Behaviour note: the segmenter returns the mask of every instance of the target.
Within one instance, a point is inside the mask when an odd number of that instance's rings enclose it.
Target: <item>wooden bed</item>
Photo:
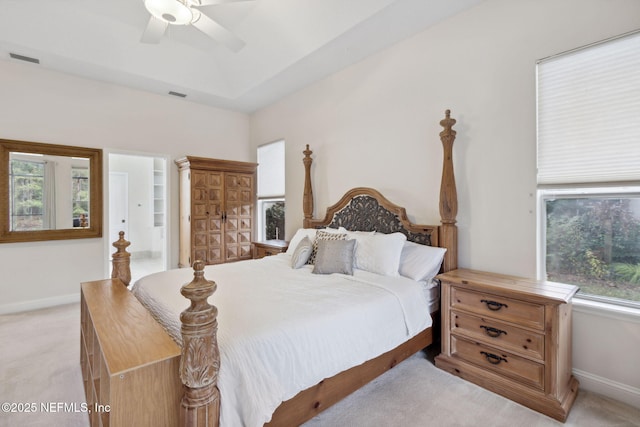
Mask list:
[[[182,288],[181,293],[192,302],[180,317],[183,346],[181,350],[125,287],[130,281],[128,243],[121,232],[113,259],[112,279],[82,283],[81,320],[81,360],[85,390],[92,426],[145,425],[219,426],[220,396],[217,386],[220,357],[217,341],[217,309],[206,301],[216,291],[216,284],[204,278],[204,262],[194,262],[194,280]],[[352,231],[403,232],[408,241],[447,248],[442,268],[445,272],[457,268],[457,200],[452,158],[452,148],[456,133],[452,128],[455,123],[447,109],[445,118],[440,123],[444,129],[440,134],[444,150],[443,169],[439,204],[442,223],[437,226],[415,225],[408,220],[405,209],[392,203],[376,190],[368,188],[354,188],[328,209],[323,219],[313,219],[313,200],[311,178],[312,153],[308,146],[304,153],[305,177],[303,207],[305,228],[344,227]],[[433,325],[392,350],[366,362],[324,380],[282,403],[273,414],[268,426],[294,426],[303,423],[411,355],[433,343]]]

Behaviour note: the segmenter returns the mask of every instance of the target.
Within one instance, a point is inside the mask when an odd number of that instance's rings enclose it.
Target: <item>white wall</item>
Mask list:
[[[303,166],[301,160],[305,143],[314,151],[314,192],[318,217],[350,187],[365,186],[377,188],[394,203],[405,206],[413,222],[436,224],[440,221],[437,203],[442,160],[439,121],[448,107],[458,122],[454,156],[459,198],[459,266],[531,277],[536,275],[536,137],[535,64],[538,59],[640,28],[640,2],[632,0],[490,0],[302,90],[251,116],[251,141],[254,146],[281,138],[286,140],[287,212],[287,239],[302,223]],[[633,361],[640,352],[640,330],[636,321],[617,318],[617,333],[590,338],[588,332],[603,321],[603,317],[588,310],[575,316],[574,367],[598,380],[618,388],[627,388],[624,399],[640,407],[640,372]],[[608,348],[615,362],[595,363],[589,355],[596,348]]]
[[[255,150],[249,146],[249,119],[246,114],[213,108],[166,96],[161,96],[45,70],[37,65],[0,60],[0,138],[102,148],[121,153],[148,153],[168,156],[174,160],[185,155],[192,155],[246,161],[255,160]],[[80,282],[105,278],[110,274],[104,263],[113,251],[103,238],[78,240],[5,244],[0,244],[0,270],[3,278],[0,282],[0,313],[32,308],[77,300]],[[178,189],[177,166],[170,164],[168,177],[171,206],[171,241],[178,242]],[[172,245],[168,260],[170,267],[177,267],[178,245]],[[108,179],[105,159],[105,187]],[[105,224],[108,224],[108,212],[105,212]]]

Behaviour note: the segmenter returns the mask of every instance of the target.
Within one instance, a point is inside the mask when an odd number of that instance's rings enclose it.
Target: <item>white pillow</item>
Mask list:
[[[288,248],[286,253],[292,255],[297,247],[304,237],[308,237],[312,243],[315,239],[316,233],[317,230],[312,228],[299,228],[296,232],[292,239],[290,240]]]
[[[327,227],[321,230],[326,232],[329,233],[338,234],[342,234],[347,233],[347,231],[344,227],[340,226],[341,227],[335,228]]]
[[[306,264],[311,254],[313,245],[311,241],[307,235],[300,241],[293,253],[291,260],[292,269],[296,269],[300,268]]]
[[[446,248],[435,247],[423,245],[406,241],[402,250],[399,271],[400,275],[404,276],[416,281],[420,281],[424,280],[430,282],[439,272],[446,250]]]
[[[401,233],[381,234],[383,233],[358,233],[352,232],[349,237],[356,240],[355,261],[355,268],[387,276],[398,276],[400,259],[406,236]]]

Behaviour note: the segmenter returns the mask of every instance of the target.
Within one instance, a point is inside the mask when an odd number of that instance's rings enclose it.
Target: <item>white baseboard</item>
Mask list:
[[[14,303],[0,305],[0,314],[7,314],[28,311],[50,307],[67,304],[78,302],[80,301],[80,296],[79,292],[74,294],[64,295],[53,297]]]
[[[592,392],[602,395],[638,408],[640,408],[640,388],[638,388],[621,383],[577,369],[573,369],[573,373],[580,383],[580,388]]]

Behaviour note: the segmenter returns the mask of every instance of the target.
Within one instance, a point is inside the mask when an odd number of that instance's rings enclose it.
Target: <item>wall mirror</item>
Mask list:
[[[0,243],[87,238],[102,237],[102,150],[79,147],[0,139],[0,231]]]

